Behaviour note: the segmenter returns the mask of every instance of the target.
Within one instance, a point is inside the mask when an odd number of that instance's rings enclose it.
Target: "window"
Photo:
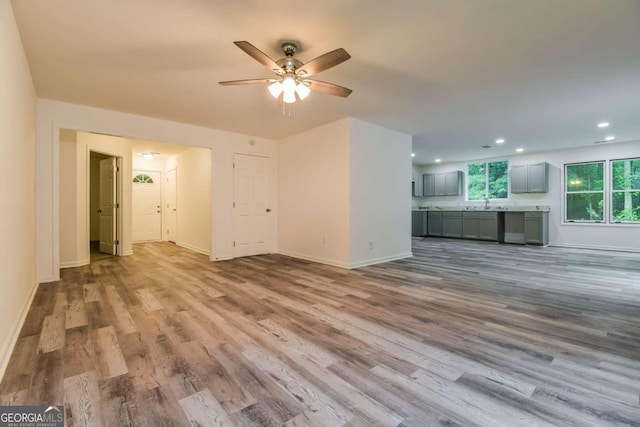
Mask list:
[[[611,162],[611,222],[640,222],[640,158],[630,159],[616,160]]]
[[[467,175],[467,200],[500,199],[504,199],[508,198],[508,161],[504,161],[481,163],[472,163],[468,164]]]
[[[565,201],[566,205],[565,214],[565,220],[569,222],[581,221],[582,222],[599,222],[603,221],[604,215],[604,161],[597,162],[565,165]]]
[[[153,179],[149,176],[145,174],[141,174],[134,177],[132,182],[135,183],[144,183],[151,184],[153,183]]]

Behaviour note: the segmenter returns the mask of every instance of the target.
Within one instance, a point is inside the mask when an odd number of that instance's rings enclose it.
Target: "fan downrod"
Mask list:
[[[296,53],[298,49],[296,44],[292,42],[286,42],[281,45],[281,48],[286,57],[291,57]]]

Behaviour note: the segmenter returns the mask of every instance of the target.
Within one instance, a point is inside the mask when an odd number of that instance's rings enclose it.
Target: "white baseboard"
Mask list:
[[[38,281],[32,287],[26,303],[23,307],[19,318],[14,326],[11,334],[5,342],[0,352],[0,381],[1,383],[7,367],[22,328],[38,288]]]
[[[61,261],[60,266],[60,268],[70,268],[82,266],[86,265],[90,263],[90,259],[85,259],[83,260],[66,262],[62,263]]]
[[[629,252],[636,253],[640,253],[640,248],[619,247],[607,246],[596,245],[580,244],[568,244],[564,243],[550,242],[548,246],[555,247],[574,249],[602,250],[609,251]]]
[[[414,255],[410,252],[405,253],[394,255],[372,259],[355,262],[350,263],[348,268],[353,269],[381,263],[389,262],[401,259],[409,258]]]
[[[209,256],[210,254],[211,253],[207,250],[202,249],[182,242],[176,242],[176,245],[180,246],[193,251]]]
[[[127,250],[129,251],[124,251],[122,256],[129,256],[134,254],[134,251],[132,250]]]
[[[342,262],[324,258],[302,254],[286,251],[280,250],[276,253],[283,255],[305,260],[333,266],[348,269],[350,268],[349,264]]]
[[[224,261],[233,259],[235,258],[231,255],[222,255],[216,256],[210,255],[210,261]]]

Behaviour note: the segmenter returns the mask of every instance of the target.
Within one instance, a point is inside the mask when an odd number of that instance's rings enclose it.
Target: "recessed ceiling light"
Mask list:
[[[439,158],[435,159],[436,164],[437,163],[440,163],[442,161],[440,160],[442,159]]]
[[[497,144],[503,144],[505,141],[505,139],[496,139],[495,142]]]
[[[411,153],[411,157],[415,157],[415,153]]]
[[[522,148],[517,148],[515,151],[519,153],[524,151],[524,149]]]
[[[604,139],[607,141],[611,141],[615,140],[615,136],[608,136]]]
[[[601,122],[600,124],[599,122],[597,126],[600,128],[606,128],[610,126],[610,123],[608,122]]]

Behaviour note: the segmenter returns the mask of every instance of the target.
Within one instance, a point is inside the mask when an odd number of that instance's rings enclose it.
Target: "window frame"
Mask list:
[[[489,178],[489,173],[490,167],[488,166],[492,163],[499,163],[506,162],[507,165],[506,170],[507,181],[506,196],[505,198],[489,198],[489,201],[505,201],[509,200],[510,190],[510,179],[509,175],[510,167],[510,163],[509,159],[500,159],[502,160],[484,161],[471,161],[466,164],[466,169],[465,173],[466,177],[465,194],[465,200],[469,202],[480,202],[484,201],[488,198],[489,194],[489,189],[490,185]],[[469,174],[469,165],[473,165],[480,164],[485,164],[485,183],[484,198],[480,199],[469,199],[469,187],[470,183]]]
[[[608,188],[609,184],[607,181],[608,175],[607,170],[609,161],[605,160],[593,160],[595,161],[590,161],[567,163],[564,164],[563,184],[563,205],[564,209],[563,222],[565,224],[604,224],[608,223],[609,217],[608,203],[609,205]],[[572,166],[592,164],[598,164],[602,163],[602,175],[603,183],[602,190],[582,191],[568,191],[567,187],[568,175],[568,167]],[[601,220],[578,220],[568,219],[568,195],[573,194],[598,194],[602,192],[603,208]]]
[[[640,156],[636,157],[613,159],[608,160],[609,166],[609,184],[607,188],[610,195],[609,199],[607,204],[609,208],[607,219],[608,219],[608,223],[614,225],[618,224],[635,225],[640,225],[640,220],[636,221],[622,221],[614,220],[613,215],[614,208],[613,210],[614,197],[613,197],[615,193],[640,192],[640,188],[634,189],[615,190],[614,187],[615,183],[614,178],[614,168],[613,164],[616,162],[627,161],[640,161]]]

